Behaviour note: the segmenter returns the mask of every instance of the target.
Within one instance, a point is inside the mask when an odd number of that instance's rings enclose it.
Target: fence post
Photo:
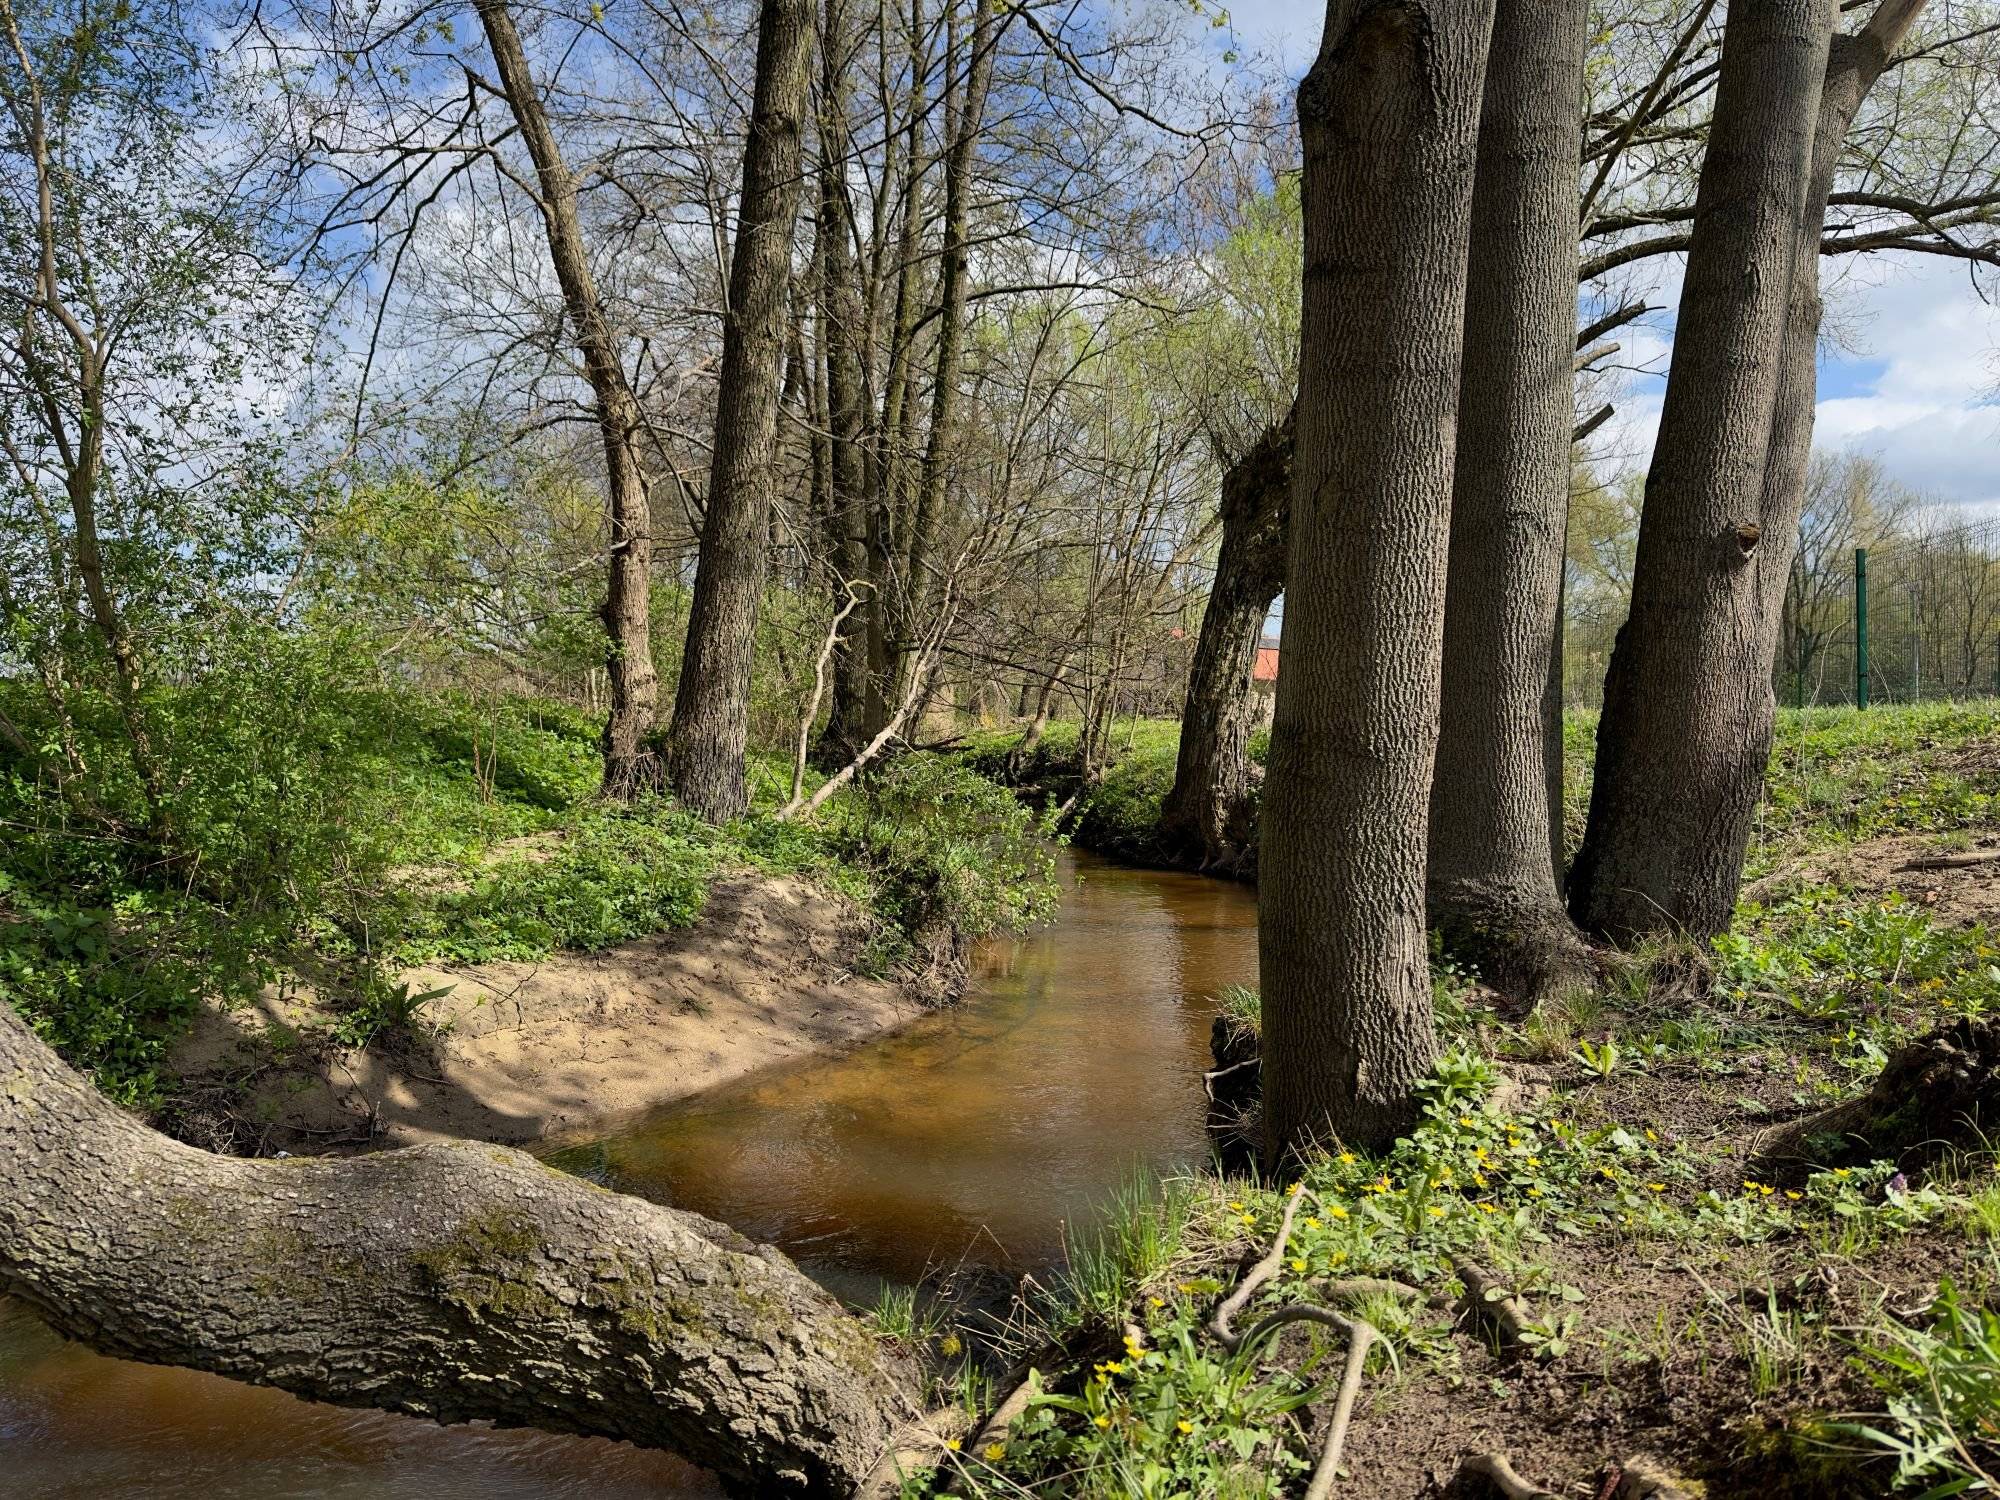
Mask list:
[[[1867,548],[1857,546],[1854,557],[1855,575],[1856,631],[1855,697],[1857,709],[1865,710],[1869,705],[1868,626],[1867,611]]]

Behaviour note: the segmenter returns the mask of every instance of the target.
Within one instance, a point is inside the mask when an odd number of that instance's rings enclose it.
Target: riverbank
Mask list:
[[[867,973],[877,926],[853,900],[819,882],[736,867],[719,874],[692,926],[614,945],[597,952],[555,952],[539,960],[411,968],[395,981],[411,995],[432,997],[407,1022],[358,1046],[342,1042],[342,1011],[305,984],[274,985],[249,1006],[205,1006],[167,1060],[174,1083],[160,1111],[173,1133],[213,1148],[255,1154],[357,1150],[453,1138],[522,1144],[612,1123],[802,1056],[835,1051],[909,1023],[932,1006],[953,1000],[964,983],[964,961],[948,937],[926,959],[873,978]]]
[[[1351,1327],[1369,1328],[1338,1493],[1388,1500],[1492,1493],[1490,1455],[1505,1455],[1533,1494],[1872,1496],[1942,1484],[1989,1489],[2000,1445],[2000,1166],[1990,1136],[1999,1109],[2000,707],[1988,703],[1784,715],[1735,931],[1711,945],[1653,944],[1610,965],[1602,987],[1523,1013],[1440,956],[1432,971],[1442,1051],[1420,1128],[1386,1152],[1335,1151],[1310,1161],[1293,1184],[1197,1175],[1130,1201],[1081,1256],[1052,1326],[1064,1354],[1041,1368],[1042,1385],[1061,1393],[956,1466],[973,1495],[1097,1493],[1073,1475],[1156,1474],[1162,1493],[1293,1493],[1327,1442]],[[1217,1337],[1218,1309],[1236,1291],[1236,1328],[1307,1306],[1324,1311],[1237,1349]],[[1228,1008],[1254,1029],[1256,996],[1239,991]],[[1891,1078],[1889,1104],[1857,1107],[1882,1076]]]

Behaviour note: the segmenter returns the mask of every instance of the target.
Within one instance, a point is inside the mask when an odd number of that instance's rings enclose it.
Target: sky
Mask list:
[[[1825,449],[1861,451],[1879,458],[1891,476],[1923,495],[2000,516],[2000,293],[1992,304],[1983,301],[1961,264],[1932,257],[1876,254],[1821,262],[1830,338],[1822,340],[1815,444]],[[1605,430],[1605,447],[1619,465],[1643,466],[1651,450],[1671,347],[1671,317],[1654,326],[1624,331],[1620,363],[1630,370],[1615,424]],[[1218,50],[1232,41],[1243,54],[1269,54],[1295,77],[1309,64],[1325,9],[1317,0],[1238,0],[1229,6],[1230,28],[1210,41]],[[1669,306],[1677,292],[1680,267],[1662,265]]]

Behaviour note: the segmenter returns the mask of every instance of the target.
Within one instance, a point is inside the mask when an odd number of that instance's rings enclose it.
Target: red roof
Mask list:
[[[1259,646],[1253,668],[1253,682],[1275,682],[1278,676],[1280,651],[1276,648]]]

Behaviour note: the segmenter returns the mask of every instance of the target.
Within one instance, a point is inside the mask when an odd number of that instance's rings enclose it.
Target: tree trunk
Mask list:
[[[830,516],[836,572],[835,603],[839,607],[844,586],[868,583],[867,522],[862,369],[859,347],[866,330],[852,243],[851,201],[847,181],[849,147],[847,62],[850,44],[844,0],[826,0],[822,26],[818,228],[822,280],[819,325],[826,375],[830,481]],[[816,752],[821,763],[836,768],[850,762],[866,742],[864,730],[867,684],[866,616],[850,615],[837,634],[834,657],[832,706]]]
[[[544,225],[553,265],[594,398],[606,466],[610,544],[606,597],[600,613],[608,637],[607,670],[611,701],[602,741],[605,794],[623,798],[658,782],[658,769],[649,746],[657,714],[658,685],[650,643],[651,512],[644,472],[637,453],[644,419],[619,357],[617,342],[595,287],[580,223],[576,185],[549,125],[517,30],[504,0],[480,0],[477,7],[503,89],[536,169]]]
[[[744,764],[755,634],[767,563],[766,535],[772,510],[780,367],[788,312],[791,244],[801,185],[803,125],[814,30],[813,0],[763,0],[760,13],[756,80],[731,268],[712,462],[689,624],[667,745],[667,779],[682,802],[709,822],[723,822],[747,809]]]
[[[1254,721],[1253,672],[1264,623],[1274,599],[1284,586],[1296,416],[1272,428],[1225,474],[1222,489],[1222,536],[1212,588],[1204,611],[1185,700],[1174,781],[1162,803],[1160,834],[1167,843],[1199,858],[1204,868],[1243,869],[1255,844],[1249,741]]]
[[[945,165],[945,197],[936,352],[930,419],[904,568],[905,606],[894,623],[888,691],[899,700],[914,650],[927,631],[926,609],[934,593],[929,577],[941,533],[956,451],[960,374],[963,361],[969,276],[969,218],[975,148],[984,126],[986,104],[997,51],[1000,7],[974,0],[974,21],[967,46],[966,75],[955,111],[946,100],[951,132]]]
[[[1493,0],[1330,0],[1321,52],[1298,92],[1303,139],[1304,297],[1286,625],[1262,821],[1260,925],[1266,1156],[1272,1163],[1329,1136],[1373,1147],[1391,1140],[1417,1117],[1417,1086],[1435,1059],[1424,905],[1426,825],[1437,724],[1447,542],[1476,135]]]
[[[447,1423],[475,1420],[610,1437],[677,1451],[753,1494],[849,1496],[911,1413],[912,1380],[839,1305],[781,1255],[704,1218],[602,1190],[499,1146],[442,1143],[347,1160],[250,1161],[213,1156],[162,1137],[119,1111],[58,1059],[0,1002],[0,1291],[24,1298],[57,1330],[107,1354],[198,1369],[328,1402],[403,1412]]]
[[[1589,22],[1586,0],[1499,0],[1480,122],[1447,581],[1440,731],[1430,805],[1428,903],[1432,922],[1500,988],[1529,996],[1588,975],[1587,950],[1563,911],[1551,829],[1560,822],[1560,694],[1548,691],[1556,671],[1572,449],[1580,120],[1577,108]]]
[[[1760,499],[1790,324],[1789,303],[1832,27],[1832,0],[1771,0],[1730,9],[1664,408],[1646,489],[1628,620],[1619,633],[1607,675],[1588,825],[1571,880],[1571,913],[1584,928],[1620,941],[1663,930],[1705,936],[1727,929],[1735,904],[1741,866],[1769,747],[1772,710],[1767,658]]]

